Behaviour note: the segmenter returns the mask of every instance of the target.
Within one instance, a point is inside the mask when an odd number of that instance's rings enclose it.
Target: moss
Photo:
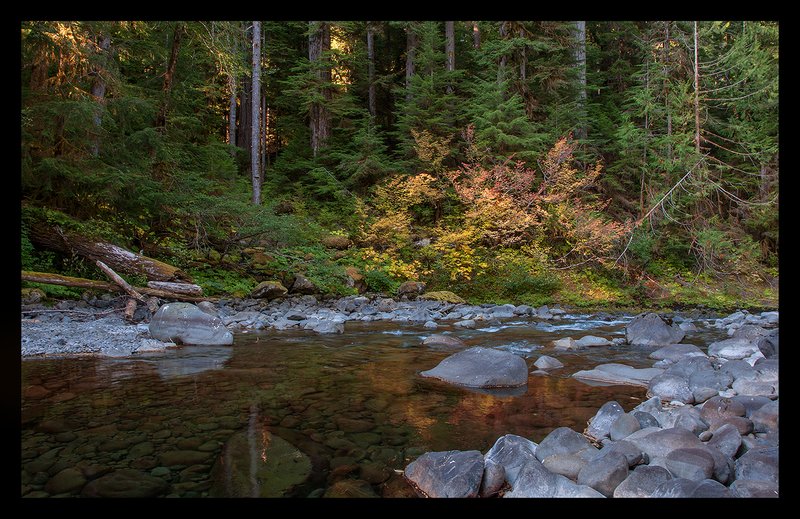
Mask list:
[[[450,291],[434,291],[432,292],[427,292],[419,296],[418,299],[451,303],[467,303],[464,299],[454,293]]]

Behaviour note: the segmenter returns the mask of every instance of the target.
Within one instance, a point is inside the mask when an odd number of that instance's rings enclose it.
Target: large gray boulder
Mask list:
[[[760,353],[758,344],[745,338],[732,338],[710,343],[708,349],[708,355],[729,360],[735,360],[746,359],[755,353]]]
[[[703,448],[703,442],[690,431],[681,427],[673,427],[654,431],[647,434],[647,430],[644,429],[627,437],[626,441],[633,443],[652,459],[658,457],[666,457],[671,451],[681,448]]]
[[[562,475],[551,472],[538,460],[529,460],[520,470],[512,489],[503,496],[509,498],[540,498],[563,497],[605,497],[600,493],[585,485],[579,485]]]
[[[608,436],[612,426],[620,416],[626,413],[617,401],[611,401],[605,403],[590,420],[586,431],[588,435],[598,440]]]
[[[580,471],[577,478],[578,485],[586,485],[596,490],[607,497],[613,496],[614,491],[618,485],[628,477],[628,463],[626,457],[620,454],[614,454],[596,458],[588,462]]]
[[[643,498],[650,497],[658,486],[666,481],[672,479],[672,476],[668,470],[659,466],[640,465],[635,468],[624,481],[617,486],[614,491],[613,497],[618,498]]]
[[[682,403],[694,403],[694,396],[687,379],[680,376],[666,373],[653,377],[648,386],[648,396],[657,396],[665,401],[678,401]]]
[[[504,468],[506,481],[513,486],[519,471],[523,465],[532,459],[536,459],[537,444],[523,437],[512,434],[507,434],[497,439],[495,443],[489,451],[484,455],[485,463],[495,463],[500,465]]]
[[[422,377],[436,378],[446,382],[467,387],[479,388],[517,387],[527,385],[528,373],[527,364],[523,358],[512,353],[481,347],[474,347],[454,354],[444,359],[434,368],[420,373]]]
[[[454,450],[450,451],[425,453],[407,466],[404,472],[404,476],[422,496],[431,497],[469,498],[478,496],[484,471],[484,458],[479,451],[460,451]]]
[[[233,343],[233,335],[224,325],[221,319],[203,312],[196,306],[190,303],[166,303],[160,307],[149,323],[149,333],[153,338],[167,342],[173,342],[194,345],[229,345]]]
[[[669,325],[661,319],[660,315],[653,313],[636,315],[626,327],[626,341],[630,344],[640,346],[663,346],[678,343],[684,338],[685,333],[679,326]]]
[[[671,344],[658,349],[649,354],[649,358],[657,360],[665,360],[671,362],[676,362],[684,358],[697,356],[702,357],[708,356],[698,347],[692,344]]]
[[[652,378],[662,373],[665,370],[658,368],[634,368],[625,364],[615,363],[609,363],[600,365],[590,370],[581,370],[571,376],[581,381],[613,385],[617,384],[628,385],[633,385],[647,387]]]
[[[589,449],[596,454],[596,449],[586,437],[579,433],[567,427],[559,427],[547,435],[539,444],[536,449],[535,455],[538,460],[542,461],[548,457],[555,454],[574,454]]]
[[[710,478],[713,474],[715,465],[713,456],[705,449],[697,448],[679,448],[668,453],[665,458],[666,463],[666,467],[674,477],[689,479],[695,481],[699,481]]]
[[[705,444],[710,448],[715,449],[732,459],[738,451],[742,443],[742,438],[736,427],[730,424],[726,424],[712,432],[714,436]]]
[[[735,461],[735,475],[737,479],[770,481],[775,483],[779,483],[779,472],[778,468],[779,456],[779,451],[778,447],[756,447],[749,450]]]

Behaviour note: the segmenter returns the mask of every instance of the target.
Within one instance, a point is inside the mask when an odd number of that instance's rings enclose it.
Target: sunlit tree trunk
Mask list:
[[[477,21],[473,21],[473,48],[480,51],[481,43],[481,36],[479,27]]]
[[[369,85],[368,96],[369,112],[371,117],[374,119],[376,114],[376,103],[375,80],[375,63],[374,40],[374,31],[371,23],[367,21],[367,40],[368,62],[368,81]]]
[[[331,116],[325,102],[330,101],[331,93],[327,85],[331,83],[331,68],[324,62],[328,60],[324,54],[331,50],[330,26],[327,22],[309,21],[309,59],[317,79],[321,86],[324,102],[316,102],[312,104],[310,118],[312,156],[316,157],[320,148],[324,146],[330,134]]]
[[[260,75],[261,61],[261,23],[258,21],[253,21],[253,28],[252,84],[251,92],[252,104],[251,120],[253,123],[251,126],[251,167],[252,189],[252,203],[259,206],[261,202],[261,179],[260,168],[261,164],[260,149],[260,113],[261,97],[260,93],[261,87]]]
[[[446,51],[446,68],[448,72],[453,72],[455,69],[455,44],[454,25],[454,21],[445,21]],[[452,93],[453,89],[452,85],[448,83],[447,90],[448,93]]]
[[[576,21],[576,37],[575,60],[578,73],[578,124],[575,134],[576,138],[583,139],[587,138],[586,119],[586,39],[585,21]]]

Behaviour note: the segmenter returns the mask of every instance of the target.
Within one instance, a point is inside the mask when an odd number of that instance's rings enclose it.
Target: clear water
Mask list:
[[[512,321],[484,329],[458,330],[444,325],[435,331],[392,323],[347,323],[343,335],[321,335],[297,331],[238,334],[232,347],[186,347],[129,359],[55,358],[22,360],[21,495],[32,497],[88,495],[90,482],[125,468],[164,482],[155,495],[189,497],[253,495],[299,497],[324,495],[410,497],[414,495],[400,474],[408,463],[426,451],[489,449],[498,437],[512,432],[539,442],[556,427],[566,426],[580,432],[602,404],[614,399],[628,411],[645,398],[645,389],[631,386],[592,386],[570,378],[571,373],[607,362],[622,362],[638,368],[652,366],[645,353],[622,346],[597,347],[570,354],[554,350],[549,342],[568,335],[578,338],[588,334],[611,338],[623,336],[627,316],[599,319],[580,315],[549,322]],[[450,331],[469,344],[504,349],[526,357],[530,368],[541,353],[554,356],[566,365],[547,376],[530,375],[527,387],[515,392],[478,392],[419,377],[419,371],[430,369],[453,352],[432,349],[420,344],[427,335]],[[687,338],[701,345],[719,334],[714,330]],[[72,481],[61,472],[72,468]]]

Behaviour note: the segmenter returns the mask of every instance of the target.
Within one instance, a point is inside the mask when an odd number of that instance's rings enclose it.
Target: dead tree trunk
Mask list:
[[[149,257],[131,252],[121,247],[105,242],[88,238],[72,232],[63,231],[59,228],[41,224],[32,224],[29,228],[29,238],[34,245],[51,250],[68,254],[75,254],[95,262],[100,260],[115,270],[131,274],[140,274],[146,276],[149,280],[162,281],[184,281],[191,282],[191,278],[185,273],[176,267]]]
[[[123,292],[124,290],[116,283],[64,276],[56,274],[27,271],[21,271],[21,280],[31,282],[71,287],[114,292]],[[162,299],[193,302],[208,301],[215,301],[215,298],[204,297],[182,294],[156,289],[145,287],[131,287],[137,292],[143,295],[155,297]],[[146,301],[148,305],[151,303]]]

